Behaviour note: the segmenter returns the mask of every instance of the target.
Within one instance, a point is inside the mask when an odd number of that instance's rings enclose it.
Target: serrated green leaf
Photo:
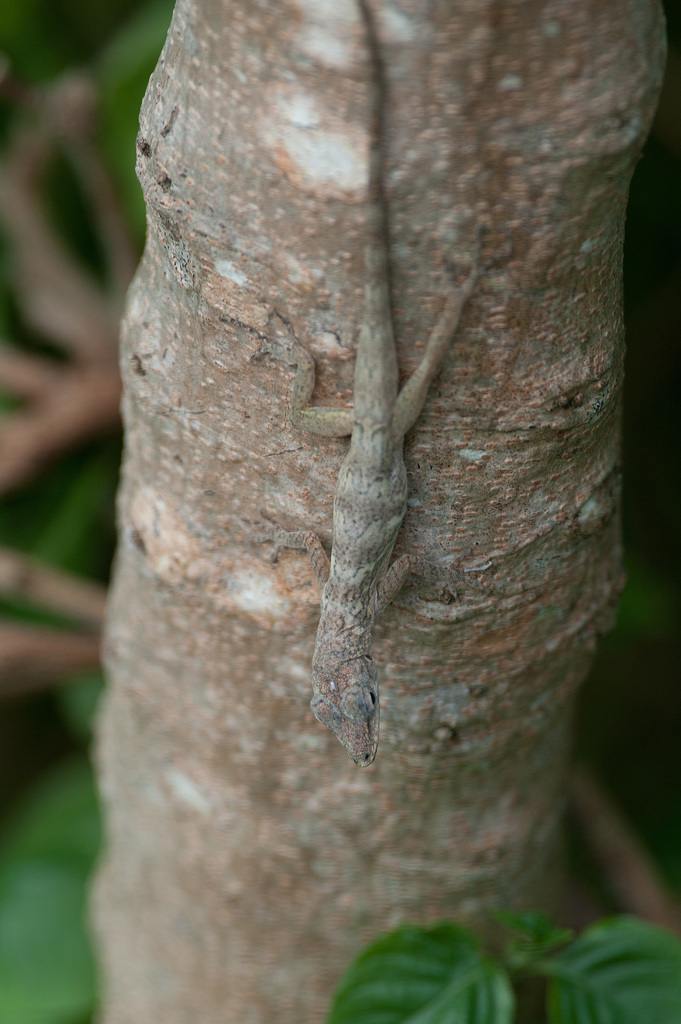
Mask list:
[[[554,957],[541,963],[541,972],[549,976],[548,1003],[549,1024],[679,1024],[681,1020],[681,943],[672,935],[641,920],[627,917],[619,917],[600,922],[588,929],[573,943]]]
[[[426,930],[406,925],[383,937],[369,947],[353,962],[336,992],[327,1024],[511,1024],[514,1008],[514,998],[507,976],[501,967],[480,954],[476,937],[467,930],[454,924],[445,923]]]

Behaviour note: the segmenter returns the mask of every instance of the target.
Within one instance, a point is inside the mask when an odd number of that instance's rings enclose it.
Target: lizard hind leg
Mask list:
[[[378,587],[378,605],[377,614],[380,614],[397,595],[409,574],[420,577],[425,580],[445,584],[455,593],[456,582],[463,583],[472,588],[496,595],[497,589],[494,585],[475,578],[470,574],[483,571],[491,566],[491,562],[478,566],[462,569],[459,562],[448,566],[442,566],[413,555],[403,555],[395,560],[385,573]]]
[[[464,307],[474,288],[478,275],[477,257],[462,286],[450,288],[443,311],[428,337],[422,359],[419,365],[403,386],[396,399],[392,420],[392,434],[395,439],[403,438],[416,421],[423,407],[428,389],[435,375],[457,329]]]
[[[290,402],[290,416],[293,427],[319,435],[331,437],[347,436],[351,434],[353,423],[353,411],[349,409],[339,409],[331,407],[311,407],[309,403],[315,386],[316,368],[315,359],[305,344],[298,339],[291,323],[287,318],[275,310],[275,314],[286,328],[287,338],[265,338],[250,359],[255,359],[266,353],[270,353],[288,364],[296,366],[296,374],[294,379]]]

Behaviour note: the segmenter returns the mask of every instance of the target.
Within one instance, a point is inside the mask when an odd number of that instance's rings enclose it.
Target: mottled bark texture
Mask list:
[[[313,527],[329,543],[335,479],[348,442],[298,435],[286,421],[292,370],[272,358],[250,361],[262,335],[282,328],[273,311],[286,315],[319,359],[318,402],[348,403],[362,307],[369,64],[358,10],[352,1],[181,0],[143,107],[137,156],[149,214],[147,249],[129,297],[122,347],[127,437],[120,502],[120,542],[106,648],[111,686],[102,716],[98,757],[107,816],[108,849],[96,886],[96,917],[106,991],[105,1024],[318,1024],[334,983],[363,942],[397,923],[450,916],[484,925],[491,908],[555,908],[558,896],[559,829],[574,696],[600,635],[610,626],[622,581],[619,515],[619,440],[622,372],[621,261],[627,187],[653,111],[663,60],[661,13],[654,0],[490,0],[373,2],[389,76],[387,175],[396,332],[403,379],[413,368],[462,251],[480,223],[486,268],[405,453],[411,488],[408,514],[396,548],[436,560],[492,558],[497,597],[464,588],[455,596],[413,579],[380,621],[374,642],[381,675],[382,737],[376,764],[360,770],[310,712],[308,674],[320,596],[306,555],[289,550],[272,566],[259,512],[264,509],[288,528]]]

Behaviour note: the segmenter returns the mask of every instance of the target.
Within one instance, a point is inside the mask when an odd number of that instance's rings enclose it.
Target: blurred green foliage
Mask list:
[[[544,1003],[546,1024],[677,1024],[681,1018],[681,942],[667,932],[635,918],[623,916],[598,921],[575,939],[571,931],[558,928],[545,916],[526,912],[520,915],[498,914],[499,921],[514,934],[500,957],[486,956],[475,933],[447,920],[427,929],[406,924],[374,941],[360,953],[347,970],[337,989],[325,1024],[511,1024],[537,1018],[539,999]],[[535,983],[532,1007],[521,995],[529,978]]]
[[[173,8],[172,0],[104,0],[96,5],[84,0],[7,0],[0,7],[0,51],[8,57],[14,73],[23,80],[36,84],[49,81],[69,70],[85,67],[95,76],[100,96],[100,146],[119,188],[119,193],[128,213],[130,227],[141,246],[144,235],[144,208],[141,193],[135,177],[135,140],[142,96],[163,44]],[[60,209],[73,212],[80,198],[77,194],[68,195],[61,191]],[[83,227],[76,214],[66,230]]]
[[[86,881],[99,845],[99,815],[91,768],[83,754],[53,768],[25,801],[6,830],[0,850],[0,1020],[5,1024],[75,1024],[88,1020],[94,1005],[96,991],[94,962],[84,924]]]
[[[654,851],[669,878],[681,891],[681,689],[678,684],[681,655],[681,483],[676,469],[681,438],[681,303],[674,299],[681,261],[681,170],[677,153],[653,136],[637,169],[631,192],[625,258],[625,296],[629,336],[624,457],[626,542],[629,576],[616,629],[602,645],[578,713],[578,753],[596,767]],[[0,722],[0,880],[0,1024],[87,1024],[95,1001],[95,977],[83,920],[85,882],[98,846],[99,820],[87,753],[91,721],[103,683],[95,672],[50,695],[28,697],[4,706]],[[93,73],[100,95],[99,146],[113,175],[134,238],[142,250],[145,211],[134,171],[138,111],[146,84],[161,49],[172,12],[171,0],[5,0],[0,6],[0,46],[16,74],[30,83],[47,82],[67,71],[84,67]],[[113,501],[120,450],[119,439],[108,439],[69,454],[0,504],[0,544],[23,550],[55,566],[105,581],[114,544]],[[102,256],[77,179],[67,159],[57,157],[47,184],[47,199],[55,221],[82,262],[102,278]],[[12,256],[0,235],[0,335],[33,350],[53,352],[47,339],[34,336],[24,323],[1,273]],[[0,613],[52,625],[56,619],[21,602],[5,602]],[[681,45],[681,0],[668,0],[667,11],[671,40]],[[15,112],[6,106],[0,108],[0,147]],[[0,394],[0,412],[13,408],[16,400]]]
[[[97,59],[95,70],[100,89],[103,119],[106,130],[101,133],[101,149],[119,186],[119,193],[129,213],[129,220],[140,246],[144,239],[145,212],[141,190],[134,173],[135,158],[134,145],[141,101],[149,77],[158,57],[170,21],[173,5],[169,0],[153,0],[148,4],[138,5],[134,15],[111,37]],[[133,113],[135,129],[132,133]]]
[[[20,491],[7,496],[0,505],[0,544],[11,546],[33,555],[58,568],[103,580],[107,580],[114,539],[113,502],[120,456],[120,438],[112,438],[67,455],[57,464],[49,467],[38,478]]]
[[[99,845],[99,812],[88,754],[92,720],[103,684],[100,672],[85,674],[47,695],[33,695],[4,704],[0,718],[0,852],[0,1024],[88,1024],[96,1002],[96,974],[85,921],[86,885]],[[66,72],[85,67],[93,76],[99,92],[98,142],[119,194],[131,233],[141,251],[144,238],[144,205],[134,171],[139,108],[146,85],[163,45],[173,6],[170,0],[105,0],[95,5],[82,0],[11,0],[0,5],[0,51],[7,55],[14,75],[31,84],[45,83]],[[114,436],[69,453],[20,490],[7,496],[0,505],[0,544],[19,549],[55,567],[106,581],[114,545],[113,509],[121,442]],[[80,183],[66,155],[55,155],[45,185],[45,198],[53,223],[81,263],[105,283],[103,257]],[[62,357],[45,338],[37,337],[26,327],[1,270],[11,262],[12,254],[0,236],[0,335],[31,351]],[[60,617],[16,599],[0,601],[0,615],[35,623],[61,626]],[[0,147],[17,112],[5,103],[0,109]],[[12,397],[0,395],[0,413],[18,405]]]

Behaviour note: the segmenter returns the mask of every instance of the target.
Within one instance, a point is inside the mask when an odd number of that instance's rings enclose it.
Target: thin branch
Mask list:
[[[100,584],[53,569],[21,553],[5,548],[0,548],[0,592],[13,597],[21,597],[37,605],[54,611],[99,629],[102,625],[106,601],[106,588]]]
[[[135,266],[135,254],[116,200],[115,190],[93,142],[97,122],[96,89],[90,76],[73,72],[42,88],[28,86],[12,76],[9,64],[0,62],[0,94],[7,96],[24,109],[27,121],[10,136],[0,173],[0,213],[12,247],[14,287],[25,321],[69,352],[74,360],[69,367],[7,348],[0,349],[0,386],[28,403],[25,407],[7,414],[0,425],[0,494],[21,485],[41,470],[46,463],[88,438],[118,428],[120,385],[115,363],[119,317],[126,288]],[[112,286],[107,293],[76,261],[42,209],[41,180],[57,144],[67,150],[89,203],[109,264]]]
[[[0,622],[0,696],[5,697],[37,691],[54,686],[56,681],[66,681],[73,673],[96,668],[99,664],[100,639],[98,634],[88,633],[84,634],[42,629]]]
[[[0,493],[5,493],[32,478],[49,462],[84,439],[105,434],[116,429],[119,423],[120,382],[114,365],[93,366],[75,366],[62,370],[56,384],[38,400],[25,408],[6,416],[0,424]]]
[[[585,768],[577,767],[573,773],[572,790],[572,806],[581,825],[587,842],[604,873],[610,888],[623,911],[636,914],[681,936],[681,910],[667,889],[650,856],[623,816],[606,793]]]
[[[111,283],[111,298],[122,308],[124,297],[138,261],[138,254],[130,236],[111,175],[100,155],[96,142],[98,96],[95,82],[88,73],[81,70],[68,72],[56,81],[36,92],[36,105],[41,116],[41,125],[48,136],[58,141],[67,151],[89,205],[106,257]]]
[[[24,352],[11,346],[0,343],[0,388],[20,398],[29,400],[41,398],[54,387],[63,371],[63,367],[52,360]]]
[[[39,194],[40,177],[52,148],[36,130],[23,129],[11,140],[0,178],[0,212],[12,246],[14,261],[13,279],[22,310],[28,322],[37,330],[56,341],[75,356],[85,360],[99,359],[112,353],[116,346],[119,306],[98,289],[94,280],[74,260],[44,215]]]

